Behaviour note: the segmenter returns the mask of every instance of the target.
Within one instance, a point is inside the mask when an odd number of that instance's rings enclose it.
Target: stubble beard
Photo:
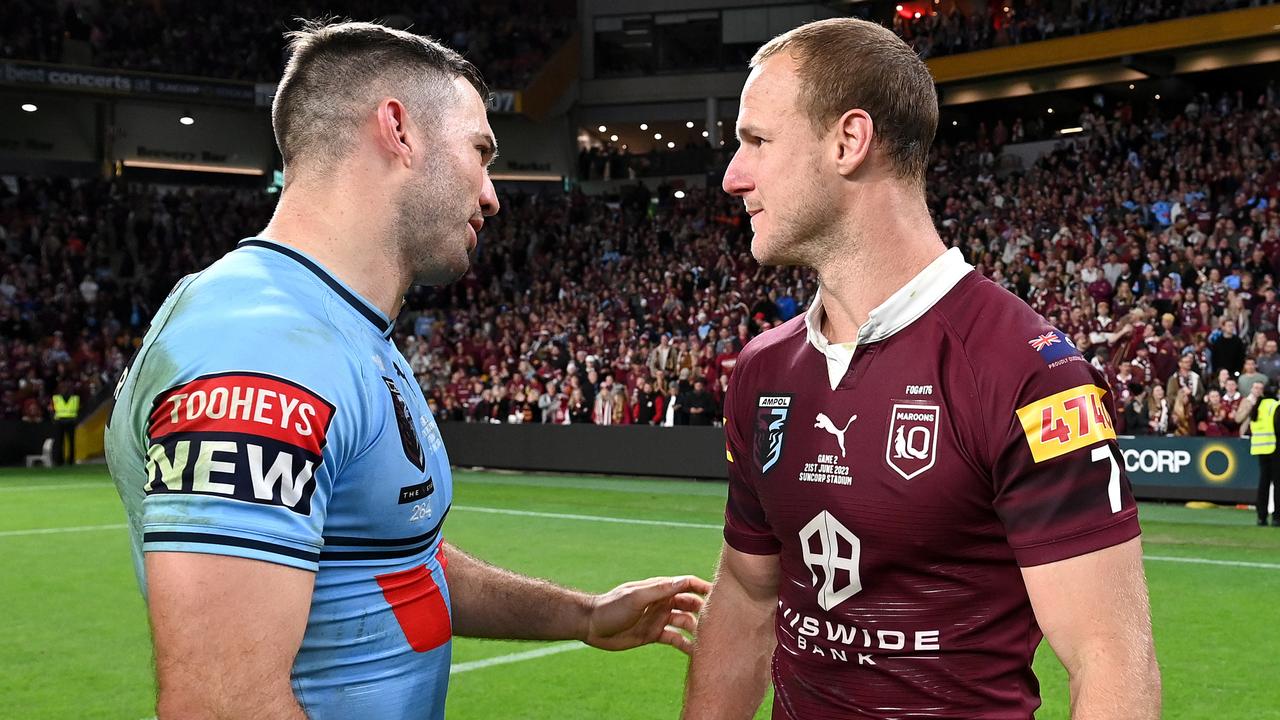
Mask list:
[[[839,250],[834,247],[834,224],[833,215],[817,198],[816,188],[806,188],[801,191],[800,199],[787,216],[774,216],[775,225],[765,242],[758,243],[753,240],[752,253],[760,264],[768,266],[793,266],[816,267],[825,257]]]
[[[410,271],[413,285],[441,286],[454,282],[466,274],[470,265],[470,257],[466,247],[465,218],[454,218],[454,210],[460,215],[467,203],[459,184],[446,182],[444,168],[434,166],[425,168],[401,189],[398,199],[396,220],[393,225],[394,239],[404,266]]]

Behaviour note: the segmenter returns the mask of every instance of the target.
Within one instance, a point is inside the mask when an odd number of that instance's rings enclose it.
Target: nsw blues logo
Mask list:
[[[755,436],[756,458],[761,469],[761,474],[766,474],[775,466],[781,457],[784,435],[788,421],[792,396],[788,394],[765,394],[758,397]]]

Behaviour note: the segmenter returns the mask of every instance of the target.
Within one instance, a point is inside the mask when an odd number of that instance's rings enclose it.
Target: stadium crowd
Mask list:
[[[288,28],[281,18],[314,17],[333,14],[378,20],[438,37],[476,63],[494,87],[521,88],[571,32],[575,9],[572,3],[543,0],[534,5],[506,0],[407,3],[403,0],[286,0],[272,3],[230,2],[223,0],[139,2],[68,0],[11,0],[0,6],[0,57],[253,81],[275,81],[283,68],[283,34]],[[927,58],[1267,4],[1275,0],[1164,0],[1157,2],[1094,0],[1007,0],[967,3],[920,0],[899,5],[890,22],[894,31]]]
[[[908,2],[897,6],[898,10],[893,16],[892,29],[925,58],[968,52],[1204,14],[1269,4],[1274,0],[1162,0],[1154,2],[1135,0],[1071,0],[1067,2],[1048,0],[996,0],[969,3],[966,8],[955,2],[942,3]]]
[[[139,2],[67,0],[8,0],[0,6],[0,58],[86,64],[123,69],[261,82],[278,80],[284,64],[284,32],[298,26],[292,18],[313,18],[333,15],[370,19],[436,37],[475,62],[493,88],[522,89],[547,58],[570,35],[574,16],[574,4],[551,0],[520,2],[513,0],[449,0],[444,2],[412,3],[401,0],[286,0],[269,3],[219,0]]]
[[[1276,285],[1280,262],[1280,97],[1274,85],[1257,97],[1236,93],[1197,97],[1175,114],[1135,119],[1129,106],[1080,117],[1087,130],[1023,171],[999,171],[1003,137],[985,131],[962,143],[937,143],[929,174],[930,204],[945,242],[961,248],[978,270],[1021,297],[1071,338],[1084,357],[1107,373],[1116,394],[1119,430],[1131,434],[1223,435],[1235,433],[1260,387],[1280,381],[1280,305]],[[737,355],[752,336],[805,310],[812,296],[813,278],[798,268],[761,268],[749,257],[749,226],[740,204],[718,190],[691,189],[678,201],[671,187],[638,188],[612,199],[574,193],[504,194],[502,212],[487,224],[474,266],[461,281],[445,288],[412,290],[399,320],[397,340],[441,421],[631,424],[713,424]],[[100,396],[113,383],[165,293],[182,274],[207,265],[269,218],[273,197],[246,190],[168,190],[128,183],[25,178],[0,186],[0,417],[39,421],[47,415],[50,395],[63,379],[78,384],[86,397]]]

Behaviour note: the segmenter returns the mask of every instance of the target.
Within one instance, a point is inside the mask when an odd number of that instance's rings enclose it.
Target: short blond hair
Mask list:
[[[831,123],[850,109],[861,108],[873,119],[875,144],[881,146],[899,177],[923,184],[931,145],[937,129],[939,112],[935,85],[926,64],[900,38],[879,24],[852,18],[835,18],[808,23],[772,39],[757,51],[749,64],[754,68],[772,56],[787,52],[795,61],[801,82],[798,100],[818,134],[826,133]]]

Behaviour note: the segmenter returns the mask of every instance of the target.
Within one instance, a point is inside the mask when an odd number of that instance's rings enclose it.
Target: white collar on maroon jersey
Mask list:
[[[831,389],[835,389],[846,374],[857,346],[886,339],[909,325],[931,308],[974,268],[964,260],[959,248],[952,248],[941,255],[885,301],[869,313],[868,320],[860,327],[857,339],[849,343],[830,343],[820,330],[824,314],[820,291],[815,296],[805,316],[808,343],[825,355]]]

